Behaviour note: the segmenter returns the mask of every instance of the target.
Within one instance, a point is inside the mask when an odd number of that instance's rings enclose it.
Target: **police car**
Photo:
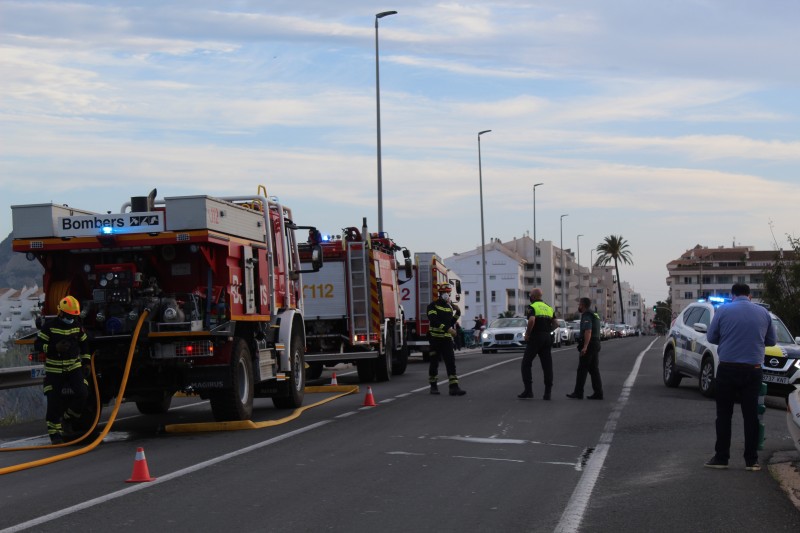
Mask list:
[[[671,327],[663,348],[663,382],[668,387],[677,387],[684,377],[698,378],[700,390],[703,395],[711,398],[714,394],[714,381],[718,365],[717,346],[707,341],[706,334],[717,307],[731,301],[728,299],[711,297],[707,300],[701,300],[687,306],[675,320]],[[767,383],[769,395],[787,396],[796,388],[800,388],[800,337],[793,338],[787,328],[777,316],[770,312],[777,337],[777,345],[766,347],[764,364],[762,365],[763,381]]]

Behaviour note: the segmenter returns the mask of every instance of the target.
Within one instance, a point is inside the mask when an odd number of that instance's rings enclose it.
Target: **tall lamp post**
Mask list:
[[[484,317],[488,322],[489,318],[488,309],[487,281],[486,272],[485,245],[484,220],[483,200],[482,189],[482,174],[481,151],[480,139],[481,135],[493,131],[491,130],[482,130],[478,134],[479,175],[480,206],[481,226],[481,246],[482,268],[483,297]]]
[[[565,278],[566,270],[564,260],[563,235],[563,218],[569,216],[568,214],[562,214],[560,218],[560,245],[561,251],[560,255],[561,259],[561,295],[562,305],[561,310],[562,316],[560,317],[565,319],[566,315],[565,298]]]
[[[533,286],[536,287],[537,285],[537,246],[536,223],[536,187],[543,185],[543,183],[537,183],[533,185],[533,233],[534,249],[533,253],[534,265],[534,282]]]
[[[382,172],[381,149],[381,131],[380,106],[379,60],[378,31],[379,25],[378,20],[384,17],[397,14],[397,11],[384,11],[375,15],[375,54],[376,76],[376,97],[377,119],[377,168],[378,221],[378,231],[383,232],[383,213],[382,190]]]
[[[579,300],[582,296],[582,275],[580,271],[580,238],[584,234],[577,234],[577,260],[578,274],[578,278]]]

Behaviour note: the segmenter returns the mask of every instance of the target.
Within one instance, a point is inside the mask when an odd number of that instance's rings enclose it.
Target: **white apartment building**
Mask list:
[[[44,301],[44,292],[35,284],[32,288],[24,287],[20,290],[9,288],[0,288],[0,353],[7,351],[7,345],[17,332],[29,328],[35,328],[35,320],[39,315],[40,309],[39,304]]]
[[[670,291],[673,313],[680,313],[689,303],[711,296],[730,297],[730,289],[734,283],[745,283],[750,286],[752,300],[757,301],[761,300],[763,290],[764,272],[770,269],[780,254],[795,254],[791,251],[755,251],[752,246],[744,246],[709,248],[698,244],[667,264],[668,276],[666,281]]]

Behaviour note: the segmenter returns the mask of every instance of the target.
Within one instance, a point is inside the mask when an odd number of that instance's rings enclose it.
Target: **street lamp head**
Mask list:
[[[375,15],[377,19],[379,19],[387,16],[394,15],[398,13],[398,12],[393,10],[391,11],[386,11],[379,13]]]
[[[564,219],[562,218],[569,216],[568,214],[562,214],[561,217],[562,221]]]
[[[478,133],[478,137],[482,136],[481,135],[492,131],[493,130],[483,130]]]
[[[545,183],[537,183],[533,185],[534,189],[539,186],[543,185]]]

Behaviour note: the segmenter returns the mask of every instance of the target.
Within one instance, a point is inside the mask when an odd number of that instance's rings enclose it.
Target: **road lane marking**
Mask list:
[[[561,447],[575,448],[578,446],[573,445],[552,443],[519,439],[474,437],[454,436],[435,436],[433,437],[428,437],[433,440],[443,439],[482,444],[531,444]]]
[[[324,420],[235,451],[190,466],[159,477],[151,482],[130,486],[124,489],[98,497],[10,527],[0,531],[0,533],[10,533],[20,531],[50,522],[71,514],[100,505],[129,494],[194,473],[228,460],[271,445],[329,424],[333,420]]]
[[[524,460],[509,459],[501,458],[481,457],[463,456],[455,455],[454,458],[474,459],[483,460],[509,462],[524,463]]]
[[[630,397],[631,390],[635,382],[644,356],[658,339],[658,336],[639,354],[614,407],[608,418],[598,443],[586,464],[580,479],[553,533],[573,533],[578,531],[596,483],[608,453],[620,415]]]

